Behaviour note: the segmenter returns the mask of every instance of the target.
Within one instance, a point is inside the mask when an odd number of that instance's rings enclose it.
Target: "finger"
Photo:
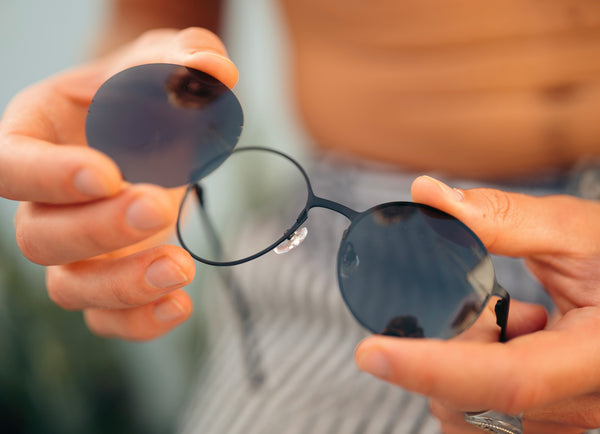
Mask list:
[[[564,399],[570,396],[593,392],[598,387],[600,347],[594,338],[596,331],[600,331],[600,315],[596,308],[582,308],[576,317],[583,325],[572,330],[566,327],[556,330],[541,331],[516,338],[505,344],[461,341],[457,340],[443,341],[393,338],[382,336],[370,336],[357,347],[355,359],[359,368],[392,383],[439,400],[452,407],[470,410],[492,409],[511,414],[518,414],[527,409]],[[580,329],[584,329],[589,333],[582,337]]]
[[[165,245],[121,258],[109,258],[93,259],[62,266],[48,267],[46,280],[49,296],[56,304],[65,309],[76,310],[92,308],[121,309],[135,307],[155,301],[169,292],[189,284],[193,279],[195,271],[194,262],[187,252],[177,246]]]
[[[543,306],[531,303],[522,302],[512,299],[510,303],[508,323],[507,326],[507,339],[511,339],[539,331],[544,329],[548,322],[548,313]]]
[[[510,304],[508,321],[506,331],[507,340],[515,337],[535,332],[544,329],[548,320],[548,315],[546,309],[540,305],[511,300]],[[464,340],[484,342],[498,342],[500,333],[500,329],[496,323],[496,319],[495,306],[498,299],[494,296],[486,305],[477,319],[471,326],[453,339],[458,340]]]
[[[90,330],[97,335],[105,337],[116,337],[129,340],[140,341],[156,338],[168,332],[186,320],[192,314],[192,303],[189,295],[182,290],[177,290],[166,295],[153,303],[134,308],[118,310],[94,309],[89,309],[84,312],[84,318]]]
[[[571,427],[571,432],[580,432],[584,430],[594,429],[600,427],[600,396],[596,393],[575,397],[554,403],[550,405],[528,411],[526,415],[526,428],[537,426],[537,432],[562,432],[555,429],[548,429],[547,425],[551,424],[555,426]],[[578,431],[574,430],[573,427],[577,427]]]
[[[5,137],[0,146],[1,169],[0,174],[0,196],[13,200],[22,200],[57,204],[84,202],[113,195],[118,192],[122,185],[120,170],[107,156],[93,149],[76,146],[49,146],[46,142],[22,136],[13,135]]]
[[[178,207],[174,197],[166,190],[152,185],[132,185],[114,198],[98,201],[83,205],[56,206],[30,203],[22,203],[18,209],[15,221],[17,242],[24,255],[33,262],[45,265],[59,265],[92,257],[136,243],[168,227],[172,227],[176,219]]]
[[[440,209],[456,217],[472,229],[481,239],[491,252],[508,256],[528,256],[536,254],[567,254],[576,249],[579,255],[597,253],[599,249],[597,241],[600,237],[600,227],[597,223],[600,216],[600,204],[568,196],[558,196],[536,197],[490,189],[455,190],[430,177],[419,177],[414,182],[411,190],[414,200]]]
[[[87,110],[94,94],[103,82],[116,73],[129,67],[146,63],[164,62],[181,64],[204,71],[231,87],[237,82],[238,74],[236,67],[227,57],[222,43],[214,34],[204,29],[192,28],[181,31],[165,30],[149,32],[113,55],[63,73],[30,87],[14,98],[5,111],[0,128],[0,195],[14,200],[50,203],[74,203],[115,194],[121,186],[120,172],[114,163],[97,152],[78,148],[86,143],[84,127]],[[60,149],[52,149],[55,144],[70,145]]]
[[[122,186],[122,181],[120,171],[114,162],[98,151],[81,146],[85,143],[84,134],[84,122],[87,105],[71,102],[65,94],[55,91],[49,83],[40,83],[22,92],[10,103],[0,124],[0,195],[13,200],[42,202],[47,203],[74,203],[87,201],[116,194]]]

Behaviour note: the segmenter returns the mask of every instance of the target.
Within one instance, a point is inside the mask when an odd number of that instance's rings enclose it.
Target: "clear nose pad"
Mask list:
[[[344,278],[351,277],[358,268],[360,263],[359,258],[355,251],[354,247],[352,243],[348,242],[345,246],[343,253],[341,265],[341,273]]]
[[[306,227],[302,227],[294,232],[293,234],[277,246],[273,249],[275,253],[280,254],[286,253],[292,250],[300,245],[306,238],[308,231]]]

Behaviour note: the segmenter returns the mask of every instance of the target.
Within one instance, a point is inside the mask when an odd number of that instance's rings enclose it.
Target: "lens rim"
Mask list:
[[[304,207],[300,212],[296,220],[288,230],[286,230],[282,236],[268,246],[253,254],[239,259],[227,261],[217,261],[204,258],[196,254],[185,242],[183,236],[182,224],[181,222],[184,208],[195,185],[201,185],[201,180],[188,185],[180,204],[176,225],[176,234],[179,242],[184,249],[196,260],[205,264],[213,266],[233,266],[245,263],[255,259],[271,251],[284,241],[292,236],[308,218],[308,212],[311,207],[311,199],[314,195],[309,178],[304,168],[295,160],[286,154],[277,150],[265,147],[257,146],[243,146],[232,151],[231,155],[242,152],[253,151],[267,152],[282,157],[291,163],[299,170],[306,185],[307,195],[306,201]]]
[[[337,275],[340,292],[344,302],[354,317],[361,325],[374,334],[381,334],[382,330],[376,329],[361,312],[361,307],[350,301],[344,283],[345,279],[343,275],[343,258],[348,239],[351,234],[358,226],[361,221],[376,212],[391,207],[405,207],[420,210],[430,214],[436,214],[440,216],[456,222],[472,239],[475,243],[478,250],[489,257],[489,253],[480,239],[469,227],[455,217],[436,208],[423,204],[405,201],[396,201],[379,204],[360,213],[353,219],[348,227],[344,232],[338,249],[337,262]],[[463,325],[461,329],[456,331],[450,330],[455,335],[471,326],[474,321],[478,318],[497,287],[495,272],[492,266],[493,280],[493,285],[487,289],[485,298],[481,301],[481,305],[473,320]],[[476,294],[477,292],[472,288],[468,291]],[[429,338],[437,336],[425,336]]]

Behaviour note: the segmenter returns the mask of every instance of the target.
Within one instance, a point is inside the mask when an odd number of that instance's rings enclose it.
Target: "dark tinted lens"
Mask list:
[[[169,187],[187,184],[190,180],[198,179],[218,166],[233,150],[241,133],[243,118],[242,109],[236,97],[226,86],[214,78],[202,72],[182,66],[167,64],[149,64],[130,68],[115,75],[102,85],[94,97],[86,121],[86,134],[89,145],[98,149],[110,156],[119,165],[125,179],[131,182],[147,182]]]
[[[293,162],[277,153],[268,151],[239,148],[216,170],[201,181],[203,201],[203,207],[199,206],[198,201],[191,194],[186,203],[181,234],[183,241],[190,251],[204,260],[222,263],[242,260],[274,245],[294,224],[306,205],[308,196],[307,185],[302,173]]]
[[[464,330],[478,315],[484,302],[493,289],[495,278],[490,258],[481,242],[463,223],[448,215],[432,208],[412,203],[391,203],[376,207],[364,213],[353,222],[341,244],[338,259],[338,274],[343,296],[352,312],[362,324],[373,332],[404,336],[448,338]]]

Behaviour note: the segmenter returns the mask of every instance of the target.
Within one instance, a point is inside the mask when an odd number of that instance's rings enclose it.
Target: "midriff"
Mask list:
[[[489,0],[482,2],[466,0],[282,0],[291,40],[295,90],[299,110],[307,129],[319,146],[398,165],[409,170],[442,172],[449,175],[496,179],[534,174],[542,170],[567,166],[582,158],[600,153],[600,2],[596,0],[574,2],[569,0]]]

